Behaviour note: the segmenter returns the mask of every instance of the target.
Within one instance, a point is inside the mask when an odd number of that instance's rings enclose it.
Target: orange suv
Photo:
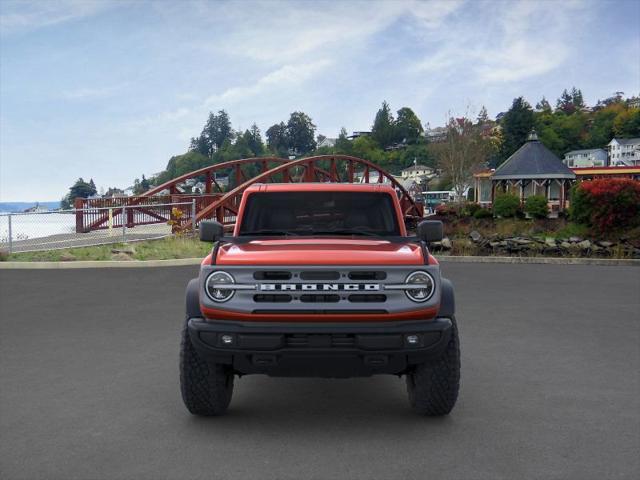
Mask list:
[[[415,236],[408,236],[396,190],[383,184],[257,184],[244,191],[232,236],[225,236],[222,224],[205,220],[199,225],[201,241],[213,242],[212,252],[202,261],[199,277],[189,282],[186,293],[186,320],[183,328],[180,358],[180,378],[182,397],[189,412],[199,415],[219,415],[226,411],[232,396],[235,375],[262,374],[274,376],[323,377],[341,378],[382,374],[405,375],[410,406],[424,415],[448,415],[457,400],[460,374],[460,353],[452,283],[441,277],[439,265],[428,249],[429,242],[442,240],[442,222],[422,221]]]

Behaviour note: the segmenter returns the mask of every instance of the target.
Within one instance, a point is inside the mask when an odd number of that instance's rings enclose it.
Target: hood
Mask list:
[[[423,256],[421,246],[412,242],[394,242],[378,239],[336,239],[316,238],[294,239],[281,239],[257,240],[241,244],[224,244],[219,247],[216,264],[221,265],[402,265],[423,265]]]

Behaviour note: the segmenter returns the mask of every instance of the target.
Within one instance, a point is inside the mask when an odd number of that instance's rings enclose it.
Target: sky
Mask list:
[[[291,111],[304,111],[312,117],[319,134],[335,138],[343,125],[349,131],[368,130],[383,99],[395,110],[408,105],[432,128],[444,124],[448,114],[476,113],[485,104],[491,117],[508,109],[514,97],[523,96],[533,105],[545,95],[553,104],[564,88],[579,87],[590,105],[621,90],[629,96],[640,93],[640,1],[440,1],[326,2],[174,1],[0,0],[0,201],[60,200],[78,177],[93,178],[98,188],[131,186],[134,178],[162,171],[170,157],[186,152],[190,137],[199,135],[209,111],[227,110],[236,129],[249,128],[254,121],[263,132],[274,123],[287,120]]]

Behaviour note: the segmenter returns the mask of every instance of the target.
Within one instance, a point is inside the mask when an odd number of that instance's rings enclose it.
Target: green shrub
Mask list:
[[[493,207],[493,211],[495,216],[503,218],[511,218],[516,216],[520,210],[520,200],[518,196],[508,193],[497,195],[494,201]]]
[[[525,204],[525,211],[530,217],[538,219],[546,218],[549,212],[547,200],[545,196],[539,195],[534,195],[527,198]]]
[[[467,202],[462,205],[462,206],[460,215],[464,217],[471,217],[475,215],[475,213],[481,209],[480,205],[474,202]]]
[[[473,217],[477,219],[482,219],[493,218],[493,214],[491,210],[483,208],[480,208],[474,212]]]

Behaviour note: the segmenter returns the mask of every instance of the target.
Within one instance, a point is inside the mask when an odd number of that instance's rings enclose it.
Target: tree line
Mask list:
[[[461,188],[478,165],[499,166],[524,143],[531,130],[535,128],[541,141],[560,157],[570,150],[589,148],[604,148],[613,137],[627,138],[640,136],[640,110],[637,97],[625,99],[620,92],[589,107],[585,104],[582,91],[574,87],[561,92],[554,106],[544,97],[533,106],[522,96],[514,99],[509,109],[492,120],[483,106],[477,116],[469,110],[461,116],[448,115],[443,134],[435,141],[430,141],[424,130],[423,122],[410,107],[403,107],[394,112],[385,100],[372,119],[370,133],[358,136],[349,136],[344,126],[332,145],[317,146],[327,137],[316,134],[317,128],[310,116],[302,111],[292,112],[287,120],[272,124],[263,134],[256,124],[243,131],[234,129],[229,114],[224,110],[209,113],[201,132],[190,140],[188,151],[184,154],[171,157],[165,169],[158,174],[134,180],[133,193],[137,194],[191,171],[213,164],[235,159],[266,156],[297,157],[319,154],[347,154],[367,159],[396,174],[415,162],[443,171],[437,183],[429,188],[442,189]],[[65,198],[72,203],[74,196],[89,193],[80,178]]]

